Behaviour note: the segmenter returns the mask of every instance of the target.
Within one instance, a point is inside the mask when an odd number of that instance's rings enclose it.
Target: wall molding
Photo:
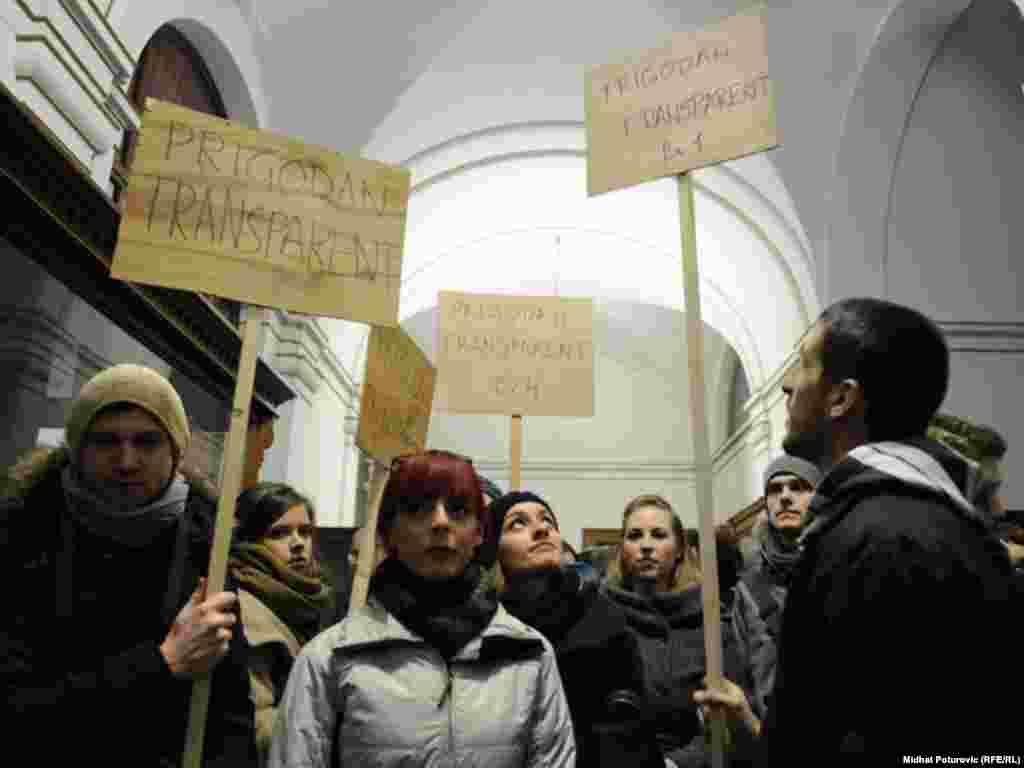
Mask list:
[[[79,28],[110,70],[116,82],[126,84],[132,76],[134,65],[117,47],[115,39],[108,36],[108,29],[103,23],[102,14],[94,18],[95,7],[90,5],[92,13],[78,0],[60,0],[62,7]]]
[[[625,479],[681,481],[688,484],[694,484],[696,472],[694,464],[689,460],[666,461],[663,456],[656,459],[637,458],[631,459],[589,459],[526,460],[521,463],[522,474],[537,478],[569,478],[583,480],[621,480]],[[510,461],[474,460],[475,467],[485,475],[507,476],[511,468]]]
[[[273,341],[271,345],[274,367],[282,374],[298,380],[303,386],[303,397],[308,401],[325,384],[335,395],[343,406],[350,410],[356,408],[359,397],[359,389],[333,350],[327,335],[315,318],[298,315],[282,310],[271,313],[271,319],[264,322],[264,327]]]
[[[937,323],[945,335],[951,352],[968,352],[998,354],[1024,354],[1024,322],[950,322]]]
[[[712,456],[713,474],[717,476],[725,471],[729,466],[733,462],[750,447],[757,451],[767,449],[771,440],[771,424],[767,416],[760,416],[743,424]]]
[[[77,77],[46,37],[18,37],[14,62],[14,70],[17,79],[30,81],[92,149],[96,154],[104,154],[112,148],[121,135],[115,119]],[[82,105],[83,94],[96,106],[98,115]]]

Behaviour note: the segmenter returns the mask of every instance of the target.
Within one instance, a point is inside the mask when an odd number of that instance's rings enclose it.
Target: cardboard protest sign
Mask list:
[[[699,30],[678,33],[668,44],[635,55],[621,62],[596,67],[586,72],[585,103],[588,156],[588,195],[594,195],[758,152],[779,145],[775,114],[775,92],[767,71],[767,49],[762,7],[756,7]]]
[[[594,408],[593,309],[591,299],[470,294],[443,291],[439,293],[438,408],[463,413],[501,413],[513,415],[593,416]]]
[[[424,449],[429,424],[437,372],[413,340],[399,325],[393,328],[373,327],[370,333],[358,431],[356,441],[361,449],[379,461],[386,463],[396,456]]]
[[[111,274],[121,279],[207,293],[249,303],[382,325],[396,325],[410,174],[406,170],[341,154],[150,98],[147,105],[131,174]]]

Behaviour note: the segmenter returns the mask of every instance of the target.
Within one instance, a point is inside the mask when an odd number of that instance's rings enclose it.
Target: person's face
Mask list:
[[[161,494],[170,481],[175,465],[174,452],[170,437],[156,419],[143,409],[132,408],[99,414],[92,422],[82,440],[79,457],[81,474],[86,485],[99,495],[119,505],[135,507],[143,506]]]
[[[782,531],[797,532],[801,527],[804,514],[813,495],[813,487],[804,479],[789,473],[781,473],[773,476],[766,486],[765,496],[767,508],[776,528]]]
[[[828,387],[821,358],[824,341],[824,326],[819,322],[801,344],[797,364],[787,375],[782,388],[786,396],[787,417],[786,422],[786,435],[783,441],[783,448],[787,454],[803,458],[818,465],[830,450],[831,430],[826,408]]]
[[[304,504],[298,504],[289,508],[271,527],[262,540],[276,558],[293,571],[301,575],[311,575],[315,569],[312,550],[313,534],[313,527],[307,508]]]
[[[658,590],[665,590],[671,585],[674,571],[681,553],[673,531],[671,514],[666,510],[653,506],[641,506],[634,510],[627,520],[622,546],[622,563],[625,574],[633,579],[656,580]]]
[[[403,508],[396,516],[394,522],[385,537],[385,543],[398,559],[414,573],[427,580],[445,580],[455,578],[463,573],[482,538],[479,520],[468,513],[458,499],[425,500],[418,508]]]
[[[508,573],[558,567],[562,561],[561,539],[554,516],[544,505],[526,500],[511,507],[504,518],[498,549],[498,558],[503,570]]]

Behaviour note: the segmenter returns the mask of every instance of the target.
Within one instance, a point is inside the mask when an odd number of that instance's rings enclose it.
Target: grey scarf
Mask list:
[[[97,495],[79,481],[78,474],[71,464],[63,469],[61,479],[70,518],[78,525],[95,534],[133,548],[143,548],[183,517],[189,486],[180,474],[176,475],[157,499],[144,506],[134,507],[116,504]]]

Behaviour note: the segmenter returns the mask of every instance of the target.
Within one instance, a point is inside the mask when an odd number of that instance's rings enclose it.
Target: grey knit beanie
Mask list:
[[[821,471],[813,464],[803,459],[783,454],[770,463],[764,472],[762,488],[766,489],[770,480],[778,474],[791,474],[803,479],[813,487],[817,487],[822,477]]]

